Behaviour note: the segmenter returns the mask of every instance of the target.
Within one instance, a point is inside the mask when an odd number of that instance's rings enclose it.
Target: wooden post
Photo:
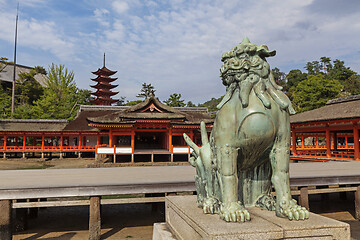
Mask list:
[[[328,129],[326,129],[326,152],[327,158],[331,158],[331,137],[330,130]]]
[[[301,137],[302,145],[301,146],[303,150],[305,147],[304,136]]]
[[[113,138],[112,134],[112,130],[110,130],[109,133],[109,147],[113,147],[113,141],[112,136]]]
[[[25,231],[28,227],[28,209],[26,208],[17,208],[15,211],[15,222],[14,220],[15,230],[18,231]],[[24,199],[19,199],[21,200],[17,200],[17,202],[26,202],[26,200]]]
[[[63,136],[61,133],[60,140],[60,152],[63,152]]]
[[[316,136],[316,148],[319,148],[319,136]]]
[[[26,143],[26,137],[24,134],[23,139],[23,150],[25,153]]]
[[[12,238],[12,225],[11,221],[12,205],[12,201],[10,200],[0,200],[0,239],[5,240],[11,240]]]
[[[353,132],[354,142],[354,159],[356,160],[360,160],[360,152],[359,135],[359,130],[357,128],[356,124],[354,124]]]
[[[169,132],[169,140],[168,138],[169,144],[169,151],[172,155],[173,152],[172,141],[172,130],[170,127]]]
[[[132,155],[132,164],[134,161],[133,160],[133,156],[135,144],[135,131],[132,130],[131,133],[131,141]]]
[[[44,150],[45,144],[45,138],[43,134],[42,137],[42,145],[41,149]]]
[[[307,187],[303,187],[300,189],[299,204],[303,207],[304,207],[308,210],[309,210],[309,206],[308,193],[308,189]]]
[[[4,150],[6,150],[7,142],[7,136],[5,134],[4,139]]]
[[[81,150],[82,142],[82,138],[80,134],[78,137],[78,146],[79,152]]]
[[[359,220],[360,218],[360,186],[358,186],[356,191],[355,194],[355,218]]]
[[[337,150],[338,148],[338,139],[337,134],[338,133],[334,132],[333,137],[334,137],[333,146],[334,150]]]
[[[154,160],[154,154],[152,152],[151,157],[151,161],[153,164]]]
[[[295,157],[297,154],[297,153],[296,146],[297,148],[296,141],[296,135],[294,131],[294,129],[291,133],[292,137],[292,152]]]
[[[94,197],[90,197],[89,219],[89,240],[100,240],[101,232],[101,216],[100,212],[101,202],[100,204],[101,199],[100,196],[92,196]]]

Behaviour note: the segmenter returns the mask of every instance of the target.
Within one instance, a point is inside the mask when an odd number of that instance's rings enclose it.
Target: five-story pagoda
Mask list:
[[[112,89],[118,86],[119,85],[114,85],[110,83],[114,81],[118,78],[111,78],[110,76],[114,75],[117,71],[112,71],[105,67],[105,53],[104,55],[104,64],[102,68],[100,70],[100,68],[95,72],[91,72],[96,75],[98,76],[94,79],[90,79],[98,83],[96,85],[92,85],[91,87],[96,88],[96,92],[92,93],[91,94],[97,97],[92,101],[93,104],[100,105],[106,105],[110,106],[113,103],[117,102],[119,100],[112,99],[111,96],[115,96],[118,92],[114,92],[110,89]]]

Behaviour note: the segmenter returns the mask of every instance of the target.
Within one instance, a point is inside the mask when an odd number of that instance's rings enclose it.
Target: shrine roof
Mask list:
[[[96,117],[108,114],[114,111],[109,110],[105,110],[99,111],[100,110],[87,111],[81,111],[81,108],[76,117],[73,121],[69,122],[63,130],[66,131],[88,132],[95,132],[100,131],[96,128],[95,128],[88,126],[88,123],[87,118],[90,117]]]
[[[334,99],[328,101],[325,106],[312,110],[294,115],[290,117],[290,122],[293,124],[297,123],[314,122],[323,121],[338,120],[347,119],[360,118],[360,95],[351,96],[342,98]]]
[[[168,120],[172,123],[177,124],[200,124],[201,121],[205,121],[207,123],[213,122],[206,108],[176,108],[170,107],[160,102],[155,96],[151,96],[135,106],[129,107],[123,110],[110,113],[111,114],[104,115],[97,117],[89,117],[88,119],[90,122],[103,124],[116,123],[123,123],[124,121],[140,119],[141,120],[149,119],[154,120]]]
[[[67,120],[58,120],[38,119],[0,119],[0,131],[13,132],[58,132],[62,131],[68,122]]]

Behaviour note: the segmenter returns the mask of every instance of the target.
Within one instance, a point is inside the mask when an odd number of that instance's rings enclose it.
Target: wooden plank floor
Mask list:
[[[0,170],[0,199],[10,199],[52,197],[85,196],[111,195],[133,193],[151,193],[155,192],[189,191],[195,190],[194,180],[195,170],[192,166],[158,166],[154,167],[91,168],[81,169],[56,169],[34,170]],[[332,184],[360,184],[360,162],[322,162],[310,163],[290,163],[290,178],[292,186],[303,186],[306,184],[321,185],[326,180],[332,181]],[[340,181],[345,178],[345,183]]]

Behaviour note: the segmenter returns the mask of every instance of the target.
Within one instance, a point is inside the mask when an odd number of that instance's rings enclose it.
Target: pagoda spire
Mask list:
[[[105,52],[104,52],[103,65],[104,68],[105,66]]]
[[[90,93],[96,97],[92,102],[93,104],[100,105],[106,105],[110,106],[113,103],[117,102],[119,100],[113,99],[112,100],[111,96],[115,95],[119,92],[114,92],[110,90],[112,89],[118,86],[119,85],[114,85],[110,83],[114,81],[118,78],[114,78],[110,77],[116,73],[116,71],[112,71],[105,67],[105,54],[104,52],[103,66],[100,70],[100,68],[95,72],[91,72],[96,75],[98,76],[92,80],[98,83],[96,85],[92,85],[89,87],[95,88],[97,92]]]

